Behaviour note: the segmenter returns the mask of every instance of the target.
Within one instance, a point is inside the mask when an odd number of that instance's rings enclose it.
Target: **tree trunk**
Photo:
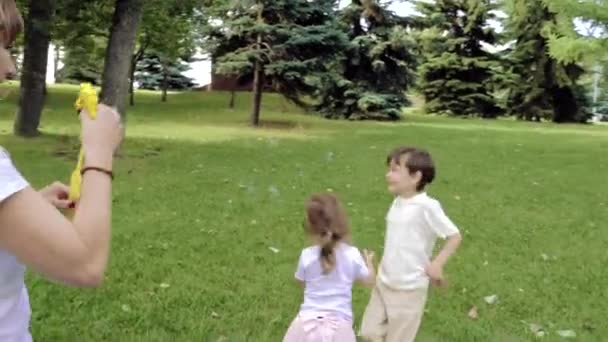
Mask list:
[[[235,107],[236,90],[236,86],[233,86],[231,90],[230,95],[229,109],[233,110]]]
[[[28,13],[25,23],[25,42],[23,68],[21,74],[21,80],[19,105],[14,126],[14,133],[19,136],[28,137],[33,137],[39,135],[39,126],[41,114],[45,100],[46,73],[47,71],[48,53],[50,42],[50,32],[52,16],[55,4],[55,0],[30,0],[28,4]]]
[[[257,60],[255,64],[254,76],[253,93],[254,97],[253,102],[253,106],[250,118],[250,124],[255,127],[259,126],[260,112],[264,81],[264,73],[262,64]]]
[[[162,63],[163,80],[162,83],[162,96],[161,101],[163,102],[167,102],[168,79],[168,66],[164,63]]]
[[[137,60],[137,56],[133,56],[130,67],[129,89],[129,93],[130,97],[129,102],[130,106],[134,106],[135,104],[134,89],[134,84],[135,80],[134,77],[136,69]]]
[[[102,79],[101,102],[111,106],[116,106],[125,121],[126,115],[126,106],[131,58],[134,52],[136,35],[137,30],[141,16],[142,6],[142,0],[116,0],[108,47],[106,53]]]
[[[131,61],[130,70],[130,83],[129,87],[130,101],[130,105],[133,106],[135,105],[134,86],[135,80],[135,76],[137,64],[142,58],[149,43],[145,42],[140,47],[138,51],[133,56]]]
[[[57,83],[58,73],[59,69],[60,55],[60,47],[59,45],[55,45],[54,50],[55,54],[54,59],[54,68],[53,73],[55,82]]]

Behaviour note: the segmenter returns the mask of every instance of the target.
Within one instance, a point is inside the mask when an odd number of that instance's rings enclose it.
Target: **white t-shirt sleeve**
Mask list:
[[[295,277],[297,280],[304,281],[306,280],[305,273],[305,251],[303,251],[300,255],[297,267],[295,274]]]
[[[0,147],[0,203],[14,194],[22,190],[28,186],[28,184],[14,166],[7,152]]]
[[[424,212],[425,221],[433,232],[439,237],[443,239],[456,234],[460,232],[457,227],[445,213],[442,208],[439,202],[433,200],[426,208]]]
[[[355,280],[361,280],[367,278],[369,275],[369,270],[360,252],[357,248],[353,247],[353,250],[351,254],[352,256],[354,266],[355,276]]]

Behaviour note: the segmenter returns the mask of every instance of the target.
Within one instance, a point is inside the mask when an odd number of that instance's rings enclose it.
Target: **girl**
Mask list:
[[[338,200],[332,193],[314,194],[306,204],[306,229],[315,244],[303,250],[300,257],[295,278],[304,288],[304,301],[297,316],[287,331],[283,342],[354,342],[356,338],[353,328],[352,299],[352,286],[355,281],[359,281],[368,286],[373,286],[375,282],[375,272],[373,264],[374,253],[364,250],[365,262],[357,248],[348,244],[350,233],[346,215]]]
[[[32,340],[29,330],[30,308],[27,290],[24,283],[24,271],[26,265],[51,279],[73,286],[96,286],[102,281],[108,258],[110,241],[111,183],[113,154],[122,139],[122,131],[118,114],[107,106],[99,105],[97,120],[90,120],[85,112],[82,116],[82,140],[86,158],[83,177],[82,195],[71,223],[56,208],[69,208],[74,204],[67,200],[68,187],[58,182],[40,191],[33,190],[14,166],[7,152],[0,147],[0,342],[28,342]],[[13,0],[0,0],[0,82],[15,75],[15,67],[6,48],[10,46],[22,28],[22,20]]]

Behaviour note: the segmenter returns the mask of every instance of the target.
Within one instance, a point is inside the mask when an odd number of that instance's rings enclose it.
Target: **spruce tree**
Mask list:
[[[584,98],[582,88],[577,85],[577,81],[584,71],[581,66],[573,62],[560,62],[549,54],[548,38],[544,34],[545,27],[556,24],[556,15],[540,0],[510,0],[507,4],[508,19],[506,24],[507,36],[513,40],[514,44],[509,54],[510,70],[514,77],[509,87],[509,95],[507,103],[507,112],[521,119],[538,121],[542,118],[556,122],[580,122],[586,120],[587,114],[581,102]]]
[[[347,40],[345,35],[336,24],[335,17],[336,0],[242,0],[231,4],[218,12],[222,25],[220,38],[230,42],[216,45],[222,47],[217,55],[215,71],[221,74],[233,76],[239,76],[249,73],[254,75],[254,100],[250,120],[251,125],[255,126],[259,124],[262,93],[265,84],[272,83],[277,91],[293,102],[303,106],[308,105],[303,99],[312,95],[315,90],[311,80],[316,79],[325,72],[330,61],[346,47]]]
[[[161,58],[156,54],[146,54],[137,65],[135,76],[135,80],[141,89],[156,90],[162,90],[164,81],[166,76],[166,90],[184,90],[191,89],[194,85],[193,80],[183,74],[190,69],[186,61],[180,59],[170,62],[165,69],[161,62]]]
[[[553,57],[563,62],[578,62],[585,59],[590,59],[605,58],[608,47],[608,0],[543,0],[550,10],[557,15],[558,19],[553,25],[546,27],[545,32],[549,39],[550,52]],[[590,35],[575,31],[574,20],[585,23],[589,26],[597,29],[595,35]]]
[[[416,45],[409,29],[409,21],[387,9],[388,5],[376,0],[353,0],[350,5],[343,9],[340,14],[340,21],[344,30],[348,32],[350,43],[348,49],[332,63],[331,71],[318,80],[316,96],[318,100],[317,110],[329,117],[386,119],[395,120],[401,117],[403,107],[409,104],[405,93],[414,82],[414,71],[416,64]]]
[[[497,104],[493,93],[495,80],[500,69],[500,63],[494,55],[486,50],[483,45],[494,45],[497,41],[497,34],[488,24],[488,20],[495,18],[492,11],[497,7],[489,0],[437,0],[431,3],[427,1],[417,1],[417,9],[423,16],[420,20],[424,29],[420,34],[421,47],[423,55],[423,61],[419,71],[420,79],[419,88],[426,101],[427,112],[464,116],[480,116],[484,118],[494,118],[502,112]]]

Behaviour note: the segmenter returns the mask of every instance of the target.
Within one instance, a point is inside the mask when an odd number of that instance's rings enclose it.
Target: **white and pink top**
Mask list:
[[[353,317],[352,308],[352,288],[355,281],[364,279],[368,276],[369,272],[361,254],[357,248],[341,242],[335,248],[336,264],[334,270],[327,274],[323,274],[320,258],[321,246],[313,246],[303,250],[300,256],[295,278],[305,283],[304,300],[300,310],[300,314],[322,314],[335,315],[352,322]]]
[[[25,266],[18,261],[14,256],[0,248],[0,341],[7,342],[26,342],[31,341],[31,337],[29,333],[30,313],[30,307],[27,290],[24,281]],[[7,152],[0,147],[0,204],[7,199],[16,193],[26,188],[28,184],[15,168]],[[1,229],[5,228],[0,226]]]

